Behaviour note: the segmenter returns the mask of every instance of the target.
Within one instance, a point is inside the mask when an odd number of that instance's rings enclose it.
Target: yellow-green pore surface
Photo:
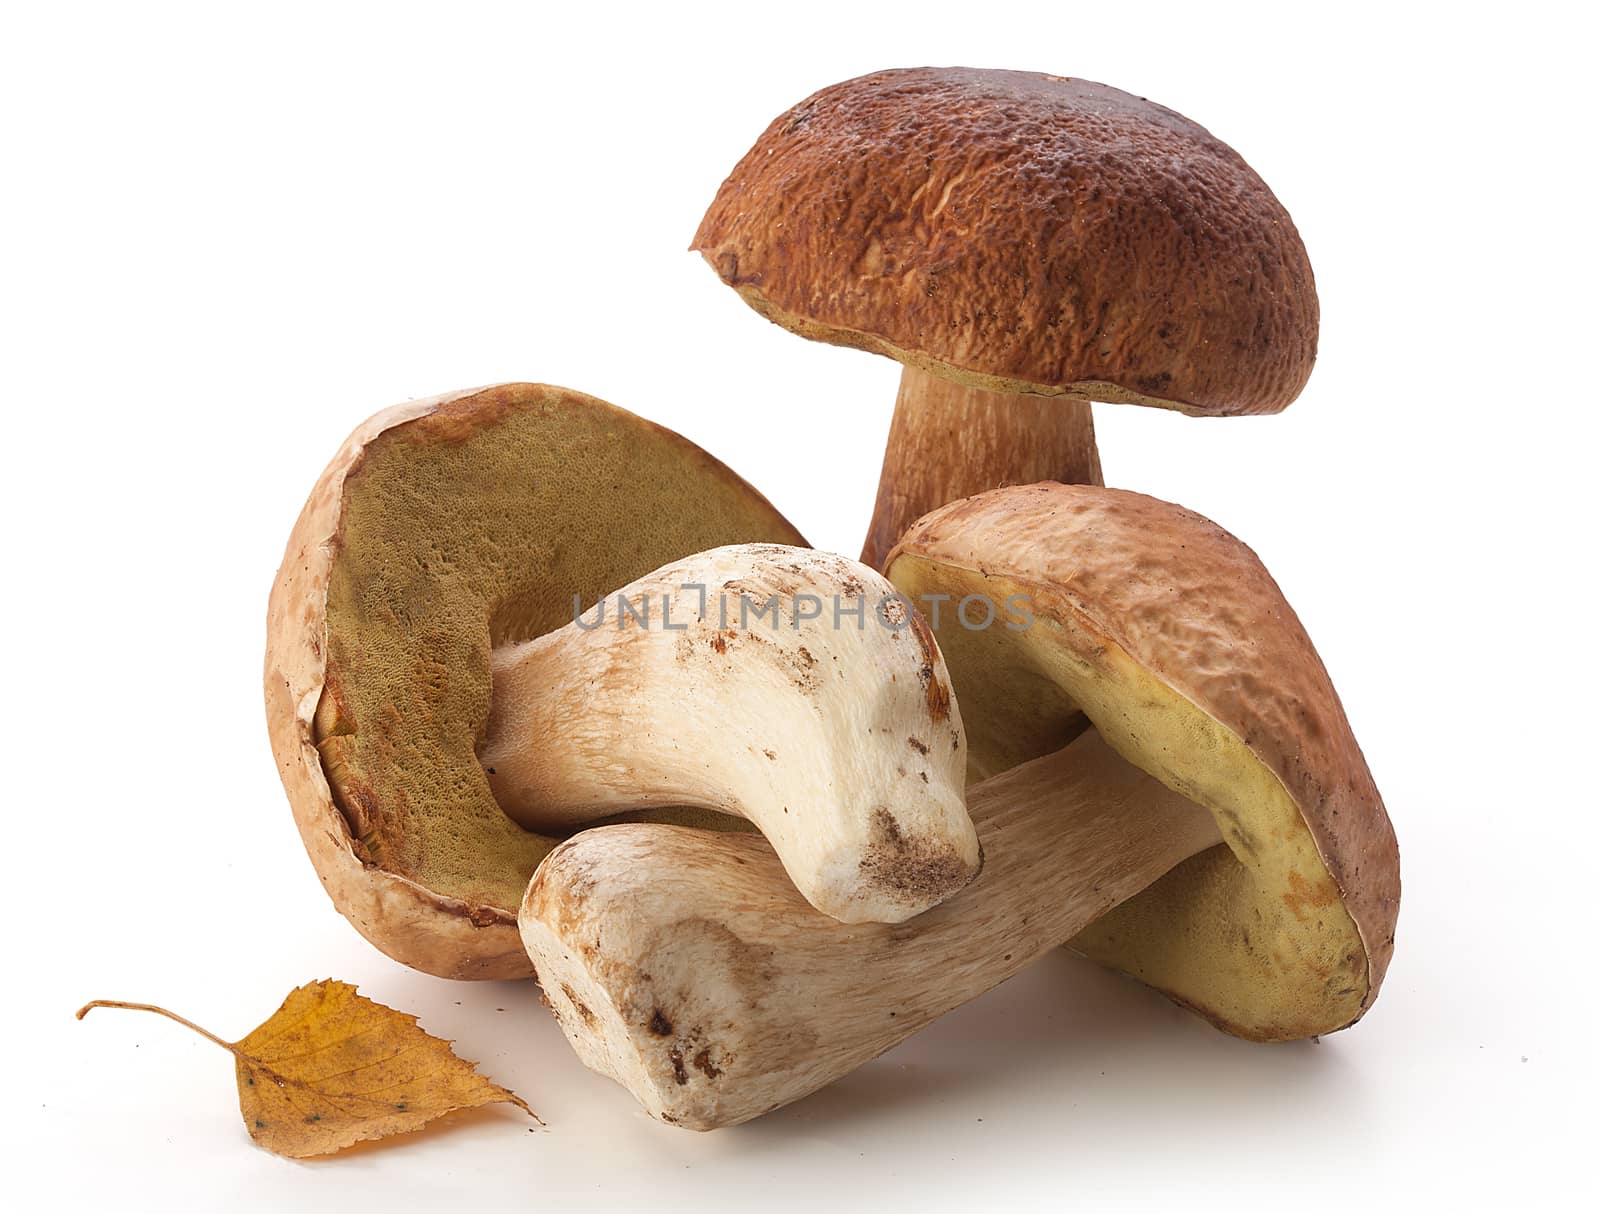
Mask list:
[[[940,532],[937,512],[911,533],[888,573],[913,602],[931,594],[949,594],[937,633],[968,728],[973,781],[1061,746],[1081,709],[1118,753],[1215,815],[1226,843],[1191,859],[1076,937],[1072,946],[1189,1004],[1228,1031],[1259,1040],[1283,1040],[1332,1031],[1358,1018],[1380,981],[1390,945],[1399,884],[1392,832],[1319,661],[1269,578],[1245,547],[1208,522],[1211,534],[1151,539],[1164,504],[1140,497],[1133,510],[1066,526],[1067,543],[1031,548],[1056,508],[1067,514],[1074,502],[1049,493],[1010,509],[1044,511],[1041,528],[1010,551],[990,530],[992,561],[961,560],[959,550],[1006,514],[995,510],[965,537],[959,519]],[[1354,832],[1356,853],[1336,857],[1346,883],[1370,881],[1385,888],[1366,901],[1369,934],[1383,932],[1372,957],[1320,846],[1301,803],[1313,796],[1312,814],[1374,818]],[[963,627],[952,608],[968,594],[1024,606],[983,631]],[[1355,757],[1350,770],[1296,771],[1297,799],[1265,756],[1292,754],[1291,764],[1319,752]],[[1234,715],[1225,694],[1212,712],[1176,686],[1162,668],[1197,666],[1191,691],[1225,685],[1253,705]],[[1201,549],[1191,570],[1156,568],[1190,547]],[[1296,666],[1276,681],[1260,659],[1276,657]],[[1119,585],[1120,601],[1095,602],[1099,585]],[[1275,722],[1305,737],[1263,737]],[[1168,651],[1155,670],[1143,652],[1154,645]]]
[[[464,903],[515,912],[534,868],[557,840],[526,831],[507,818],[490,792],[475,755],[490,707],[490,648],[540,635],[572,620],[574,594],[584,605],[664,563],[703,549],[734,542],[804,543],[772,506],[727,468],[681,437],[594,398],[559,389],[513,384],[471,396],[379,434],[347,477],[327,597],[327,670],[313,728],[325,773],[362,859]]]

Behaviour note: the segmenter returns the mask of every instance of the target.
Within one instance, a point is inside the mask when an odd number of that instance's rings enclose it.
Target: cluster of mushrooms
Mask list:
[[[814,551],[758,491],[687,439],[589,395],[545,385],[506,384],[403,404],[354,431],[310,494],[271,594],[264,686],[274,752],[305,844],[336,907],[385,954],[428,973],[467,980],[532,976],[585,1064],[619,1081],[660,1121],[701,1130],[738,1123],[814,1092],[1061,945],[1143,981],[1230,1033],[1261,1042],[1321,1035],[1356,1022],[1375,999],[1391,954],[1399,896],[1398,848],[1381,800],[1321,659],[1273,579],[1244,543],[1191,510],[1102,484],[1089,401],[1137,403],[1202,417],[1279,411],[1297,397],[1313,365],[1319,316],[1311,268],[1290,216],[1236,152],[1173,111],[1093,82],[1020,72],[918,69],[881,72],[821,90],[775,120],[715,195],[693,245],[755,311],[801,336],[889,355],[905,368],[862,561]]]

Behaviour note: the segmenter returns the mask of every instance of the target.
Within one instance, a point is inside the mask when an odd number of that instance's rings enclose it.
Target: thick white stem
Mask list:
[[[602,618],[593,613],[537,640],[496,651],[493,657],[493,708],[480,758],[501,808],[531,830],[565,831],[619,811],[661,806],[697,806],[747,818],[762,831],[803,896],[821,912],[846,922],[900,922],[964,888],[980,867],[977,836],[964,805],[965,740],[944,663],[927,627],[881,576],[852,560],[810,550],[770,545],[742,545],[705,552],[648,575],[605,599]]]
[[[530,885],[518,923],[551,1007],[584,1063],[624,1084],[653,1117],[702,1130],[735,1124],[812,1093],[886,1050],[936,1017],[1003,981],[1220,837],[1212,816],[1122,760],[1093,732],[1062,750],[983,782],[968,797],[985,849],[984,872],[959,896],[903,925],[846,926],[817,915],[794,893],[771,851],[759,839],[645,824],[612,826],[579,834],[547,856]]]

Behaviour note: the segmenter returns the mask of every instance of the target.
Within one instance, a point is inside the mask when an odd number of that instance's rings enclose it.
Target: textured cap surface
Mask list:
[[[929,593],[980,594],[1018,607],[1020,628],[965,629],[948,612],[937,634],[965,712],[976,776],[1053,748],[1052,733],[1081,708],[1118,752],[1215,814],[1226,844],[1197,856],[1091,927],[1074,946],[1157,986],[1235,1033],[1260,1039],[1282,1039],[1332,1031],[1356,1019],[1375,997],[1391,956],[1400,889],[1397,845],[1387,814],[1328,674],[1293,611],[1253,552],[1222,528],[1189,510],[1134,493],[1096,487],[1047,484],[994,490],[934,511],[912,527],[888,561],[888,576],[914,600]]]
[[[1098,83],[1033,73],[954,68],[883,71],[822,89],[774,121],[719,189],[692,245],[759,313],[807,337],[872,350],[977,387],[1158,405],[1200,415],[1268,413],[1284,409],[1301,391],[1315,358],[1319,308],[1309,261],[1291,218],[1259,177],[1231,148],[1174,111]]]

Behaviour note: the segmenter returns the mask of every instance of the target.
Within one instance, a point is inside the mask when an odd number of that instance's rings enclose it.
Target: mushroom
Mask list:
[[[966,755],[959,711],[948,690],[948,673],[926,626],[877,572],[833,554],[773,545],[740,545],[705,552],[657,570],[603,599],[591,614],[534,640],[494,651],[492,708],[481,758],[498,804],[529,830],[562,834],[620,810],[690,805],[747,818],[763,833],[801,895],[820,912],[848,923],[904,921],[961,890],[979,870],[979,842],[963,801]]]
[[[1103,488],[1045,484],[996,490],[940,509],[914,524],[888,561],[890,579],[912,600],[950,604],[934,626],[969,722],[970,779],[1049,752],[1083,712],[1118,754],[1216,815],[1225,843],[1198,855],[1073,938],[1072,947],[1161,990],[1232,1034],[1263,1042],[1327,1034],[1356,1022],[1376,998],[1391,956],[1400,892],[1398,847],[1386,810],[1328,673],[1291,606],[1257,556],[1233,535],[1193,511],[1140,494]],[[970,595],[1019,604],[1018,627],[965,628],[960,604]]]
[[[289,540],[270,598],[264,688],[273,751],[305,845],[334,904],[372,943],[399,961],[444,977],[509,978],[532,973],[516,933],[515,910],[533,870],[557,840],[522,828],[497,805],[475,753],[490,712],[490,662],[493,648],[538,636],[571,620],[575,595],[586,601],[689,552],[740,541],[805,542],[763,497],[726,467],[683,437],[588,395],[543,385],[511,384],[414,401],[380,413],[356,428],[317,482]],[[679,818],[710,823],[726,819],[692,810]]]
[[[1151,405],[1197,416],[1272,413],[1292,403],[1310,374],[1316,350],[1318,306],[1309,260],[1288,213],[1237,152],[1170,109],[1091,81],[1032,73],[951,68],[882,71],[824,88],[776,119],[722,184],[691,245],[756,312],[804,337],[888,355],[904,365],[863,561],[877,568],[905,527],[930,509],[993,487],[1050,480],[1102,484],[1089,400]]]
[[[983,874],[957,898],[899,927],[835,928],[788,895],[760,842],[643,825],[589,831],[556,848],[536,872],[520,911],[521,932],[565,1032],[587,1064],[622,1081],[653,1114],[699,1129],[734,1123],[814,1091],[1062,942],[1151,984],[1229,1033],[1270,1042],[1331,1032],[1356,1021],[1376,997],[1391,953],[1399,893],[1398,852],[1388,818],[1324,667],[1273,579],[1244,544],[1198,514],[1141,495],[1095,487],[1050,484],[997,490],[949,505],[916,523],[889,558],[889,578],[932,617],[970,730],[970,806],[986,853]]]
[[[1092,731],[1062,750],[970,788],[967,801],[986,847],[984,870],[965,892],[907,923],[850,926],[822,918],[795,893],[771,849],[756,835],[707,836],[693,829],[649,824],[609,825],[574,836],[547,856],[530,885],[520,916],[523,939],[557,1019],[585,1065],[622,1083],[653,1117],[700,1131],[737,1124],[809,1094],[855,1069],[949,1010],[1010,977],[1116,904],[1218,840],[1214,819],[1117,757]]]

